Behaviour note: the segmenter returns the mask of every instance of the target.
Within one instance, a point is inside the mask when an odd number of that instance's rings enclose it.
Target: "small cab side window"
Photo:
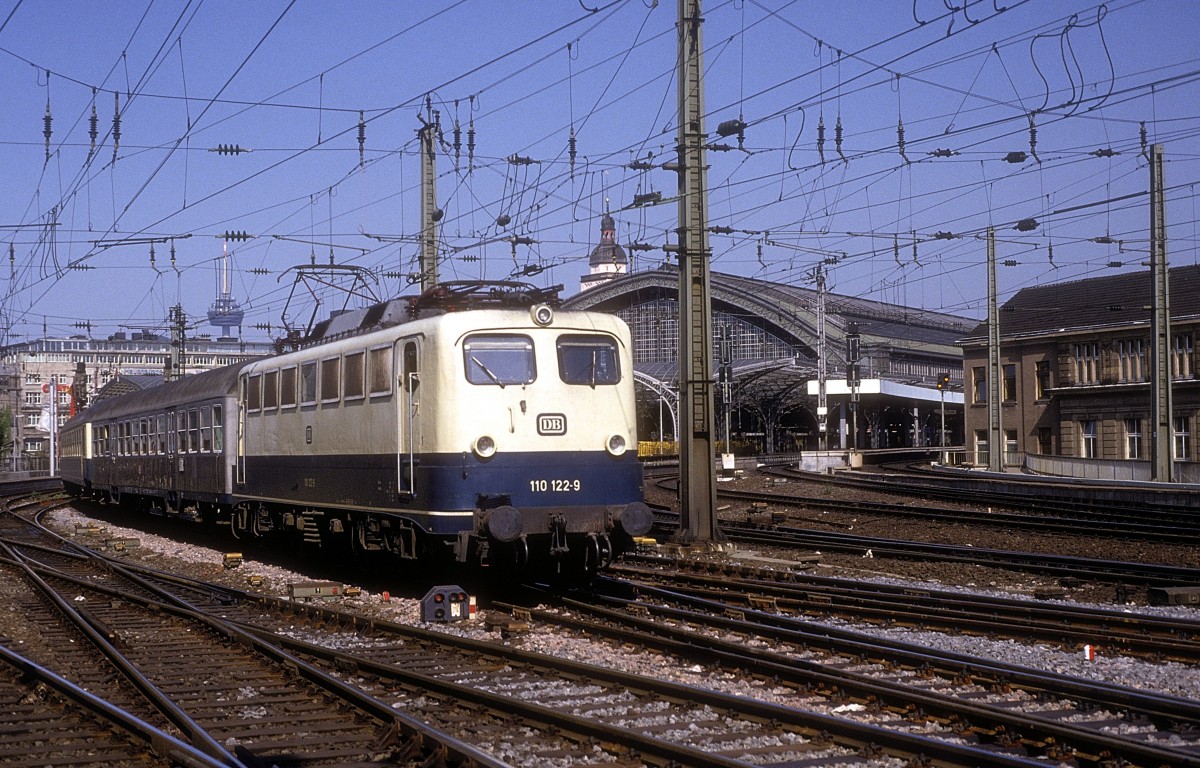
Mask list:
[[[466,378],[472,384],[501,386],[530,384],[536,379],[536,369],[532,339],[526,336],[511,334],[480,334],[467,337],[463,344]]]
[[[600,336],[565,335],[558,338],[557,346],[558,366],[561,380],[568,384],[593,386],[618,384],[621,379],[618,350],[615,340]]]

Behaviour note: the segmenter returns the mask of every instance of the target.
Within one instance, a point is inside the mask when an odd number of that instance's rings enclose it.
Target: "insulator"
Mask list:
[[[912,244],[912,261],[914,264],[918,264],[918,244],[914,234],[914,238]]]
[[[149,252],[150,265],[152,268],[156,266],[156,257],[155,248],[153,242],[150,245],[150,254]]]
[[[461,155],[461,135],[462,133],[459,121],[456,116],[453,131],[453,147],[455,155],[455,163],[457,168]]]
[[[1029,123],[1029,132],[1030,154],[1032,156],[1040,162],[1040,158],[1038,158],[1036,150],[1037,138],[1037,128],[1034,120],[1034,116],[1031,112],[1028,117]]]
[[[112,122],[113,126],[112,130],[113,142],[113,162],[115,163],[118,153],[119,148],[121,119],[120,115],[119,100],[119,92],[114,92],[114,114]]]
[[[173,238],[170,243],[170,259],[172,268],[176,267],[176,253],[175,246]]]
[[[359,112],[358,133],[358,140],[360,159],[360,168],[364,165],[365,145],[365,127],[364,112],[360,110]]]
[[[835,128],[835,148],[839,156],[844,162],[848,162],[848,161],[844,154],[842,145],[843,133],[841,120],[839,115],[836,121]]]
[[[1107,266],[1111,268],[1120,268],[1124,266],[1122,261],[1109,261]]]
[[[227,241],[244,241],[250,239],[252,236],[245,231],[227,231],[222,234],[221,238]]]
[[[1048,246],[1048,260],[1051,265],[1054,265],[1054,258],[1053,245],[1051,242]]]
[[[1028,159],[1028,155],[1022,151],[1014,151],[1007,154],[1003,159],[1006,162],[1015,164],[1019,164],[1024,162]]]
[[[900,263],[899,252],[898,237],[894,236],[893,249],[894,259],[899,266],[903,266],[901,262]]]
[[[14,244],[10,242],[9,249],[10,271],[11,276],[15,278],[15,251]]]
[[[573,127],[571,127],[568,141],[569,157],[569,162],[572,175],[574,172],[577,154],[577,147],[575,131]]]
[[[91,144],[89,154],[89,159],[94,155],[98,136],[98,117],[94,99],[95,93],[93,89],[93,102],[91,106],[91,113],[89,121],[89,133]]]
[[[1147,156],[1147,149],[1148,143],[1147,130],[1145,121],[1141,121],[1139,129],[1140,138],[1141,154],[1143,157]]]
[[[725,137],[744,134],[744,130],[747,125],[740,119],[734,119],[721,122],[718,126],[717,131],[718,135]]]
[[[43,121],[44,121],[44,129],[43,133],[45,138],[45,157],[47,161],[50,159],[50,145],[52,133],[52,123],[53,119],[51,113],[50,102],[48,98],[46,105]]]
[[[897,132],[897,141],[899,154],[906,162],[910,162],[906,156],[905,149],[905,132],[902,119],[898,119]]]
[[[473,161],[476,143],[476,135],[473,118],[470,119],[467,133],[468,159],[469,167],[473,167]]]
[[[817,129],[817,148],[819,155],[820,161],[823,165],[825,162],[824,150],[825,136],[825,127],[822,114],[819,118]]]
[[[501,227],[506,227],[511,221],[511,217],[506,214],[501,214],[496,220],[496,224]]]
[[[1019,265],[1018,261],[1014,259],[1007,259],[1003,261],[1003,267],[1015,267]]]
[[[1018,221],[1014,227],[1015,230],[1023,232],[1027,232],[1032,231],[1038,228],[1039,222],[1033,218],[1027,218]]]
[[[926,154],[933,157],[946,157],[946,158],[960,155],[960,152],[947,148],[939,148]]]
[[[1101,148],[1089,153],[1094,156],[1100,158],[1110,158],[1115,156],[1121,154],[1119,151],[1115,151],[1111,147],[1107,148]]]

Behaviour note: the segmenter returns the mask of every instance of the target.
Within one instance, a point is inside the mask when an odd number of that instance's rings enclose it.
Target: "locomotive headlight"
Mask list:
[[[554,311],[549,305],[543,304],[537,304],[532,307],[530,311],[532,321],[539,326],[548,326],[553,322],[554,316]]]
[[[494,439],[485,435],[476,439],[473,444],[473,451],[481,458],[488,458],[496,453],[496,445]]]
[[[620,456],[624,454],[627,449],[627,444],[625,439],[622,435],[614,434],[608,438],[606,445],[606,449],[612,456]]]

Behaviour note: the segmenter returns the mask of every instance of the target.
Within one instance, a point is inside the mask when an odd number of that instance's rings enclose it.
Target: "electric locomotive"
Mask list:
[[[618,547],[650,530],[653,515],[643,501],[642,474],[636,455],[635,399],[629,330],[620,319],[601,313],[559,310],[556,291],[514,283],[444,283],[415,298],[394,300],[328,319],[292,351],[213,371],[96,404],[63,427],[64,444],[80,446],[81,458],[63,463],[66,486],[105,499],[136,502],[157,513],[226,524],[237,537],[280,538],[316,548],[344,547],[358,553],[584,573],[606,566]]]

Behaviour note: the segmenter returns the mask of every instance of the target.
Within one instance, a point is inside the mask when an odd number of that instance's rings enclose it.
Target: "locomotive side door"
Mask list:
[[[245,485],[245,442],[247,377],[240,375],[239,380],[237,404],[237,426],[235,459],[235,485]]]
[[[418,416],[420,389],[420,347],[417,339],[402,339],[396,343],[395,358],[398,362],[397,425],[397,489],[400,496],[411,499],[417,495],[416,470],[416,454],[420,446],[420,423]]]

